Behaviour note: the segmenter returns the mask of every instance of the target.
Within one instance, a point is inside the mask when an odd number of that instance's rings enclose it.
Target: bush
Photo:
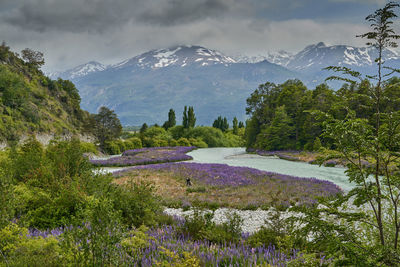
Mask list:
[[[111,141],[106,141],[103,148],[105,153],[112,155],[120,154],[121,153],[120,148],[115,142]]]
[[[127,139],[126,142],[128,145],[128,142],[131,147],[127,148],[129,147],[125,148],[128,150],[131,149],[135,149],[142,148],[142,142],[140,138],[136,137],[134,137]]]
[[[81,142],[80,144],[82,152],[85,153],[92,153],[96,155],[100,154],[99,153],[95,144],[86,142]]]
[[[258,231],[250,236],[246,242],[252,247],[257,247],[265,245],[266,246],[273,246],[278,247],[278,240],[284,236],[283,234],[279,232],[275,232],[274,230],[267,228],[264,226]]]
[[[74,227],[66,231],[62,244],[63,250],[72,255],[72,265],[91,266],[115,266],[119,265],[120,255],[120,248],[117,246],[124,237],[122,228],[120,223],[121,217],[120,213],[114,207],[113,203],[110,199],[103,197],[98,198],[90,197],[88,201],[88,206],[82,212],[85,224],[80,227]]]
[[[120,153],[124,152],[126,149],[125,142],[121,140],[115,140],[114,142],[119,148]]]
[[[134,183],[136,182],[131,182],[124,187],[118,186],[113,189],[112,198],[113,199],[115,208],[121,212],[122,222],[129,226],[134,226],[138,227],[143,224],[145,225],[152,226],[157,224],[157,213],[161,212],[161,207],[158,199],[153,195],[154,186],[146,182]]]
[[[59,266],[66,262],[58,240],[52,236],[44,238],[42,237],[29,237],[27,228],[22,228],[12,222],[7,226],[0,230],[0,250],[2,253],[2,257],[0,257],[0,265],[5,264],[4,266]]]
[[[213,213],[204,211],[194,208],[192,216],[185,216],[185,221],[181,229],[183,233],[188,235],[192,238],[196,240],[203,240],[205,239],[211,242],[222,244],[229,242],[233,242],[235,243],[239,241],[241,236],[241,225],[243,221],[240,216],[235,213],[229,214],[227,216],[227,221],[221,225],[217,225],[212,221]]]
[[[181,138],[177,140],[178,145],[181,146],[191,146],[190,141],[189,143],[188,139],[184,138]]]
[[[204,141],[200,139],[190,138],[188,139],[190,140],[188,140],[192,146],[194,146],[198,148],[207,148],[208,146]]]
[[[178,146],[178,142],[174,139],[170,139],[169,142],[169,146],[174,147]]]

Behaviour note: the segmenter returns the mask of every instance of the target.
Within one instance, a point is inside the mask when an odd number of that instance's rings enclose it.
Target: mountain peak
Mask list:
[[[196,45],[180,45],[164,49],[158,49],[147,52],[123,62],[113,65],[114,68],[123,68],[129,66],[137,66],[143,69],[146,68],[156,69],[171,66],[177,66],[184,67],[192,65],[199,66],[206,66],[218,64],[223,64],[225,65],[237,62],[235,60],[221,53],[221,52]]]

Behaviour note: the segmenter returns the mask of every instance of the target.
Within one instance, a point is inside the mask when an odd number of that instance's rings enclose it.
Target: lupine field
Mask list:
[[[312,178],[303,178],[268,172],[246,167],[236,167],[223,164],[177,163],[168,163],[164,164],[157,164],[133,167],[114,173],[115,177],[123,177],[117,180],[117,183],[123,183],[131,179],[143,179],[159,183],[158,186],[165,191],[160,190],[160,194],[164,199],[170,196],[180,199],[182,203],[200,202],[206,205],[211,205],[226,206],[238,208],[253,208],[274,206],[287,207],[295,205],[312,205],[316,202],[317,197],[332,197],[342,192],[340,188],[331,182]],[[188,177],[192,180],[193,188],[186,189],[185,182]],[[174,186],[170,186],[171,180],[175,181]],[[159,179],[151,179],[157,177]]]
[[[127,166],[140,165],[160,163],[167,162],[173,162],[189,160],[193,158],[185,154],[185,153],[189,152],[196,147],[186,147],[180,146],[176,147],[160,147],[144,148],[124,151],[121,157],[115,157],[105,160],[90,160],[90,162],[96,166],[105,166],[109,167],[114,166]]]

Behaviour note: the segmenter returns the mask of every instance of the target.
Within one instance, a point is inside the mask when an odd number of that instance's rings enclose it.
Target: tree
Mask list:
[[[223,119],[222,116],[219,116],[213,123],[213,127],[219,129],[224,132],[225,132],[229,129],[229,125],[225,116]]]
[[[239,128],[244,128],[244,124],[241,120],[238,125]]]
[[[382,98],[389,85],[387,78],[400,70],[385,66],[383,55],[384,49],[397,47],[395,40],[400,38],[394,31],[392,24],[397,15],[393,11],[399,7],[398,3],[390,2],[365,18],[370,23],[371,31],[358,36],[368,39],[367,45],[377,49],[378,55],[375,61],[377,65],[377,74],[363,77],[360,73],[345,67],[332,66],[327,68],[343,75],[333,76],[327,80],[340,80],[348,82],[353,85],[362,83],[366,79],[370,80],[371,86],[366,89],[364,96],[370,100],[365,102],[369,104],[374,113],[372,117],[356,118],[356,112],[347,105],[348,113],[344,120],[334,118],[326,113],[325,135],[333,140],[337,152],[327,158],[340,158],[347,162],[347,173],[350,182],[354,183],[355,187],[346,195],[333,203],[325,203],[329,207],[323,211],[338,217],[336,221],[342,221],[342,225],[332,224],[319,220],[314,216],[322,211],[313,211],[312,222],[315,234],[316,225],[320,224],[325,227],[319,227],[320,235],[314,234],[313,238],[317,240],[323,236],[325,240],[331,238],[331,249],[343,251],[347,262],[360,266],[366,264],[396,266],[400,265],[399,248],[400,218],[400,167],[398,163],[400,159],[400,112],[384,112],[382,105]],[[359,207],[369,207],[370,212],[361,213],[345,212],[340,206],[349,202]]]
[[[148,125],[145,123],[144,122],[140,129],[140,133],[143,134],[145,133],[148,128]]]
[[[188,115],[187,106],[185,106],[184,109],[183,114],[182,125],[185,129],[189,127],[188,120]]]
[[[44,60],[43,53],[38,51],[35,51],[29,48],[27,48],[21,51],[22,55],[22,57],[26,63],[34,67],[39,68],[43,65],[44,65]]]
[[[285,111],[285,106],[280,106],[276,111],[274,119],[269,127],[262,131],[258,137],[257,135],[257,141],[260,145],[259,146],[266,150],[276,150],[291,149],[295,146],[292,138],[291,138],[294,134],[294,128],[292,125],[292,121]]]
[[[100,148],[104,148],[105,142],[110,141],[120,136],[122,132],[122,126],[116,114],[111,110],[103,106],[99,108],[99,113],[94,115],[95,126],[94,129],[94,133],[100,144]]]
[[[170,109],[168,115],[168,120],[163,124],[163,128],[167,130],[168,129],[175,126],[176,124],[176,120],[175,111],[172,109]]]
[[[190,106],[188,109],[188,127],[194,128],[195,126],[196,119],[193,106]]]
[[[238,133],[238,121],[236,117],[235,116],[232,123],[233,125],[233,133],[237,135]]]

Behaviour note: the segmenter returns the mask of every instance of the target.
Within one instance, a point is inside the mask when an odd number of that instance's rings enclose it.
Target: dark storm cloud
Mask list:
[[[191,22],[210,17],[215,17],[223,15],[226,12],[230,10],[230,7],[233,1],[225,0],[169,0],[160,4],[160,1],[153,1],[153,8],[147,8],[143,13],[139,14],[138,19],[140,21],[147,22],[153,24],[164,25],[169,26],[187,22]]]
[[[107,64],[113,64],[152,49],[164,48],[182,44],[197,44],[229,54],[265,55],[270,51],[287,50],[296,53],[307,45],[323,41],[328,44],[364,45],[364,42],[358,42],[354,35],[367,31],[364,18],[386,0],[208,0],[0,0],[0,41],[5,40],[15,52],[27,47],[44,52],[46,61],[45,70],[62,70],[94,60]]]
[[[30,1],[15,2],[13,8],[8,4],[9,12],[0,17],[3,22],[28,30],[43,32],[49,30],[53,30],[75,32],[103,32],[116,27],[120,27],[129,22],[143,23],[161,25],[175,25],[179,23],[191,22],[209,17],[214,17],[220,15],[229,10],[231,0],[168,0],[164,1],[154,0],[142,0],[138,1],[116,0],[112,1],[106,0],[69,0],[65,1],[43,0],[32,0]]]

